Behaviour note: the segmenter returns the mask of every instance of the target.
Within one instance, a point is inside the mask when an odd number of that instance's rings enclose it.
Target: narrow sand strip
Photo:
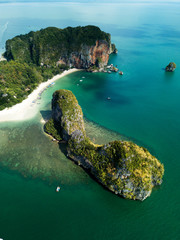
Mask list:
[[[30,119],[36,115],[38,111],[37,104],[35,104],[36,101],[40,94],[51,84],[57,80],[71,73],[78,71],[78,69],[77,69],[73,68],[75,69],[66,70],[61,74],[59,74],[55,76],[51,79],[46,82],[41,83],[28,97],[27,99],[23,100],[24,101],[15,105],[10,108],[7,108],[1,111],[0,112],[0,122],[19,121]]]

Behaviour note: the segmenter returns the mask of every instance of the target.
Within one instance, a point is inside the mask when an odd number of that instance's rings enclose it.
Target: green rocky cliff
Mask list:
[[[72,92],[67,90],[60,90],[53,93],[52,106],[52,118],[45,124],[45,131],[54,137],[59,140],[65,140],[67,143],[67,147],[68,157],[76,162],[84,168],[89,170],[98,181],[111,191],[127,199],[142,200],[146,199],[151,193],[153,187],[162,183],[162,179],[164,172],[164,168],[162,164],[144,148],[137,145],[131,142],[125,141],[114,141],[104,145],[97,145],[91,142],[89,138],[86,135],[84,127],[83,114],[81,108]]]
[[[103,68],[108,63],[109,55],[113,52],[117,52],[115,45],[111,43],[111,39],[110,34],[104,32],[95,26],[87,26],[83,27],[80,27],[60,29],[54,27],[50,27],[34,32],[33,31],[27,34],[14,37],[6,42],[6,50],[4,55],[8,61],[0,61],[0,110],[13,105],[22,101],[37,87],[40,82],[50,79],[55,75],[59,74],[71,67],[86,69],[96,69]]]
[[[35,32],[31,31],[30,33],[23,35],[17,36],[10,40],[6,41],[6,51],[4,55],[8,60],[19,60],[27,63],[31,63],[35,64],[39,66],[50,65],[63,65],[86,69],[93,65],[100,65],[97,67],[102,67],[108,63],[109,55],[113,52],[117,52],[115,45],[111,43],[111,35],[102,31],[98,27],[94,26],[86,26],[84,27],[76,27],[74,28],[70,27],[63,29],[53,27],[49,27]]]

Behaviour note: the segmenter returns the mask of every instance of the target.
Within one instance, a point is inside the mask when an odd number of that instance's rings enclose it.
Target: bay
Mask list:
[[[113,239],[180,239],[180,233],[179,226],[180,222],[179,199],[180,195],[179,184],[179,171],[180,163],[179,159],[180,113],[179,109],[180,103],[180,72],[179,68],[180,58],[180,47],[179,4],[152,3],[142,4],[60,3],[34,3],[0,4],[0,52],[4,52],[4,44],[6,40],[18,34],[22,34],[49,26],[65,27],[90,24],[97,25],[103,30],[111,33],[113,42],[118,46],[119,54],[110,56],[110,62],[117,66],[124,72],[123,76],[115,74],[76,72],[61,79],[52,87],[43,93],[38,115],[26,122],[6,123],[0,123],[0,238],[7,239],[38,239]],[[154,189],[151,196],[143,202],[125,200],[110,193],[92,179],[87,173],[67,159],[57,144],[53,143],[43,131],[43,125],[40,120],[50,115],[50,103],[53,91],[62,88],[72,90],[76,96],[87,120],[86,127],[89,135],[95,142],[104,143],[114,139],[127,139],[145,147],[165,165],[165,173],[163,184],[158,188]],[[177,63],[177,70],[172,73],[165,73],[163,69],[171,60]],[[55,190],[57,185],[61,185],[62,190],[57,194]],[[107,101],[107,96],[111,96],[111,101]]]

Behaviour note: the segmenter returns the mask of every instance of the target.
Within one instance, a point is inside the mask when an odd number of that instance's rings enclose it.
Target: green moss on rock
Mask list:
[[[68,153],[68,156],[84,168],[89,169],[91,173],[95,176],[98,181],[110,190],[124,197],[125,198],[143,200],[150,195],[153,187],[162,183],[162,179],[164,172],[164,166],[153,156],[148,151],[148,150],[131,142],[125,141],[114,141],[104,145],[97,145],[91,142],[89,138],[85,135],[83,116],[82,111],[75,97],[71,91],[65,90],[60,90],[53,93],[52,108],[52,118],[50,121],[50,127],[52,123],[52,119],[59,125],[62,139],[68,141],[67,149]]]
[[[46,133],[47,133],[57,140],[60,141],[62,140],[61,135],[60,129],[58,124],[56,124],[52,118],[45,124],[44,129]]]
[[[15,37],[11,39],[6,42],[6,48],[5,57],[9,60],[19,60],[24,62],[31,63],[38,65],[51,65],[55,64],[60,60],[66,64],[73,65],[76,58],[83,59],[84,57],[84,63],[81,64],[81,67],[85,68],[90,57],[88,52],[86,50],[87,47],[95,47],[97,41],[101,41],[106,43],[110,50],[111,47],[111,35],[102,31],[98,27],[89,25],[84,27],[69,27],[64,29],[60,29],[55,27],[49,27],[35,32],[31,31],[30,33],[24,35],[20,35]],[[90,61],[88,65],[92,65]],[[113,50],[115,45],[112,46]],[[71,59],[71,61],[68,60]]]
[[[90,140],[86,138],[83,142],[77,143],[75,139],[69,140],[68,147],[69,156],[75,159],[76,158],[81,159],[81,165],[84,165],[92,171],[92,172],[101,183],[110,189],[110,190],[119,194],[126,198],[144,200],[148,196],[149,196],[154,186],[161,184],[164,172],[164,168],[162,164],[153,156],[149,153],[147,149],[140,147],[135,144],[131,142],[123,141],[114,141],[102,146],[98,146],[93,144]],[[76,156],[75,158],[72,156]]]
[[[86,134],[85,133],[84,123],[82,110],[78,103],[78,102],[76,98],[71,91],[65,90],[58,90],[60,91],[56,91],[53,95],[52,106],[52,117],[56,123],[57,125],[58,123],[60,127],[63,140],[70,140],[68,139],[72,137],[72,135],[76,134],[81,135],[83,139],[84,138]]]

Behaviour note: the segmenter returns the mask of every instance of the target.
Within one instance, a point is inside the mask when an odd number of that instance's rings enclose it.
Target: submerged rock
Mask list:
[[[165,70],[169,72],[173,72],[176,68],[176,64],[174,62],[170,62],[166,67]]]
[[[131,142],[125,141],[114,141],[104,145],[97,145],[91,142],[89,138],[86,135],[84,127],[83,114],[81,108],[72,92],[67,90],[60,90],[53,93],[52,108],[52,120],[55,124],[55,130],[50,129],[47,133],[53,135],[53,132],[58,130],[60,137],[67,142],[68,157],[75,161],[77,164],[90,171],[98,181],[111,191],[125,198],[130,199],[143,200],[150,196],[153,186],[162,184],[162,179],[164,172],[164,168],[162,164],[144,148],[137,145]]]

